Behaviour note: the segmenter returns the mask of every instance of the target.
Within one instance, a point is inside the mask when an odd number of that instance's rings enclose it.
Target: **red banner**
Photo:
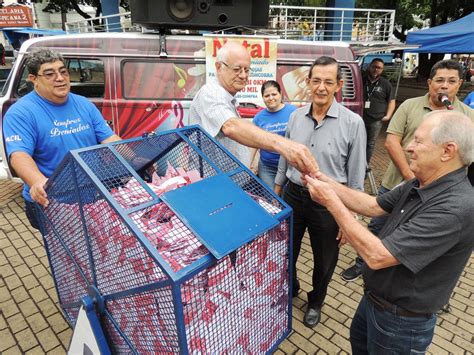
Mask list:
[[[22,5],[15,5],[11,6],[7,6],[0,9],[0,28],[5,27],[32,27],[33,23],[32,12],[30,7]]]

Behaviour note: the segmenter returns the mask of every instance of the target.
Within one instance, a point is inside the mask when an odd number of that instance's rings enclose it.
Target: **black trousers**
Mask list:
[[[339,250],[337,238],[339,228],[336,222],[328,210],[323,206],[311,200],[310,194],[307,189],[290,182],[284,192],[284,199],[293,209],[293,285],[297,282],[296,266],[296,262],[300,252],[302,240],[306,229],[308,229],[314,262],[313,267],[312,283],[313,289],[308,294],[308,306],[312,308],[319,307],[323,305],[329,283],[338,260]]]

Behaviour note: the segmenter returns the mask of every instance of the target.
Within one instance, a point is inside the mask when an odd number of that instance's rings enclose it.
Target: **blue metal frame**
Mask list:
[[[141,178],[135,169],[139,170],[148,164],[141,167],[132,167],[133,163],[122,156],[115,146],[130,142],[149,139],[156,139],[156,136],[167,135],[174,133],[186,144],[219,175],[224,175],[230,177],[244,172],[260,183],[264,190],[281,204],[281,211],[271,217],[280,222],[287,220],[289,224],[288,269],[289,279],[288,283],[289,301],[287,312],[288,316],[288,329],[272,348],[270,352],[275,350],[291,331],[292,313],[291,295],[292,289],[293,237],[292,233],[293,219],[289,205],[235,158],[221,143],[217,142],[206,132],[198,126],[192,126],[158,133],[154,137],[144,138],[137,138],[101,145],[101,149],[108,149],[150,196],[151,200],[129,208],[124,208],[119,204],[81,156],[82,153],[99,148],[97,146],[79,149],[69,153],[49,180],[46,189],[54,179],[67,164],[74,163],[73,176],[77,182],[77,169],[83,172],[114,211],[121,217],[124,224],[135,236],[146,252],[169,279],[164,281],[156,281],[150,284],[138,286],[124,291],[102,294],[97,284],[97,276],[91,249],[90,237],[85,227],[85,216],[82,208],[80,208],[80,216],[83,226],[83,232],[88,246],[88,256],[91,269],[92,283],[91,285],[59,235],[59,241],[79,271],[95,298],[97,311],[111,322],[132,352],[137,352],[112,315],[107,309],[107,301],[118,300],[130,295],[138,294],[171,285],[172,299],[175,313],[178,341],[182,353],[187,353],[186,329],[183,321],[184,317],[183,305],[181,301],[181,288],[184,282],[192,278],[205,269],[215,264],[219,261],[210,254],[205,256],[176,272],[171,268],[155,247],[133,222],[130,216],[136,212],[165,201],[156,195]],[[199,148],[183,133],[192,129],[197,130],[203,135],[216,145],[236,163],[236,168],[229,171],[224,172]],[[180,143],[176,143],[162,150],[154,159],[161,158]],[[43,214],[40,223],[43,236],[46,229],[42,222],[46,219]],[[64,308],[73,309],[77,304],[60,304]],[[81,207],[83,206],[76,182],[76,192]],[[58,289],[55,270],[52,269],[56,290]],[[100,320],[96,315],[95,326],[100,327]],[[53,266],[51,255],[47,247],[48,259]],[[179,212],[170,205],[169,207],[180,217]],[[52,234],[58,234],[51,224]],[[263,234],[256,234],[249,242]],[[183,223],[193,231],[183,218]],[[201,164],[201,176],[204,175]]]
[[[82,300],[82,304],[86,313],[91,329],[93,333],[101,355],[111,355],[111,351],[104,333],[102,329],[101,325],[96,313],[95,306],[96,304],[92,298],[88,296],[84,296]]]

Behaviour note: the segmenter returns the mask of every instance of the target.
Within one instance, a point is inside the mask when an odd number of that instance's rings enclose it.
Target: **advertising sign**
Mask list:
[[[33,20],[31,8],[27,6],[21,5],[13,5],[0,8],[0,28],[7,27],[33,27]]]
[[[242,44],[248,51],[251,57],[251,69],[247,86],[241,92],[237,93],[236,97],[239,103],[253,103],[265,108],[260,92],[261,85],[266,81],[271,80],[276,80],[277,42],[278,37],[264,36],[243,36],[221,35],[206,35],[206,81],[216,79],[216,71],[215,66],[217,51],[228,41],[236,41]]]

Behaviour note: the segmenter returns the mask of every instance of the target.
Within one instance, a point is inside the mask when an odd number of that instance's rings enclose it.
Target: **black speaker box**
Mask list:
[[[131,18],[133,23],[137,23],[146,28],[153,28],[206,29],[223,29],[237,26],[254,27],[266,27],[268,23],[269,11],[269,0],[130,0]]]

